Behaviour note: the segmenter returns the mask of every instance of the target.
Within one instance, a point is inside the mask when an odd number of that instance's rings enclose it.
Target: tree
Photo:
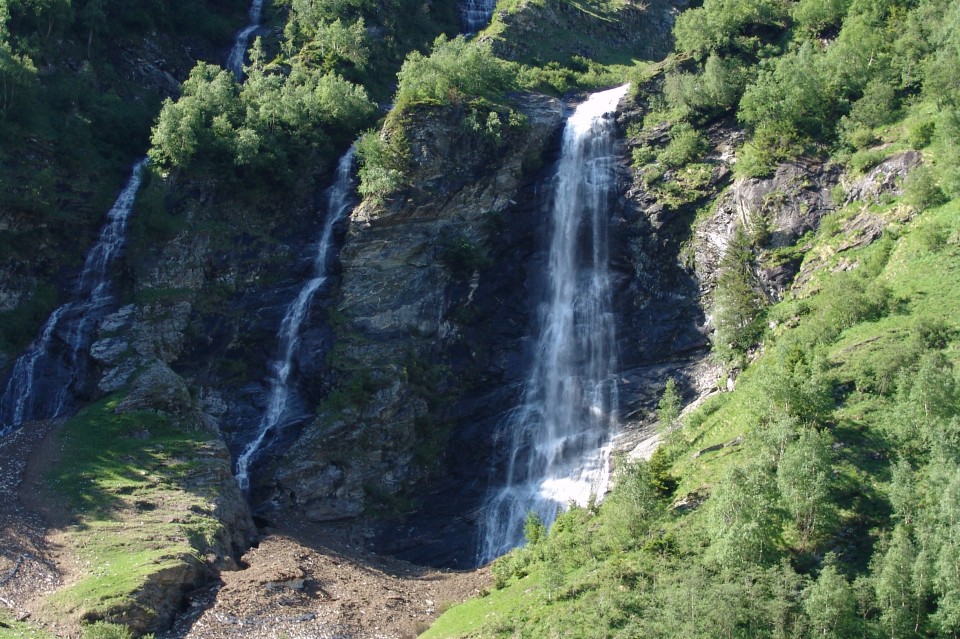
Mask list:
[[[750,240],[743,228],[738,226],[719,265],[719,274],[714,295],[713,318],[716,331],[714,346],[722,357],[733,359],[745,353],[759,338],[763,330],[761,318],[763,296],[759,293],[753,266],[755,261]]]
[[[831,554],[825,560],[825,565],[816,581],[805,590],[804,610],[808,618],[810,635],[827,639],[852,639],[862,637],[854,593],[849,583],[836,567],[836,557]]]
[[[778,503],[775,480],[766,464],[753,461],[745,466],[732,468],[715,489],[709,501],[708,529],[712,543],[707,554],[724,567],[739,567],[767,562],[774,557],[781,530],[783,518]]]
[[[617,544],[624,548],[634,547],[648,530],[651,524],[662,511],[663,505],[659,498],[649,463],[642,460],[632,460],[619,464],[614,477],[614,490],[603,503],[609,527]]]
[[[919,627],[923,610],[923,593],[918,593],[913,582],[914,568],[917,552],[914,544],[905,525],[899,523],[895,528],[889,546],[881,558],[879,567],[874,569],[877,600],[881,613],[880,622],[890,639],[898,639],[902,637],[915,636]]]
[[[450,40],[441,35],[434,43],[430,56],[425,56],[415,51],[408,56],[398,74],[399,84],[396,96],[396,105],[400,107],[417,102],[433,102],[443,104],[476,97],[495,98],[513,86],[515,74],[511,65],[494,56],[490,44],[474,40],[466,40],[462,35]]]
[[[663,435],[667,434],[674,429],[680,416],[681,400],[675,380],[671,377],[667,381],[658,404],[658,432]]]
[[[824,534],[835,513],[836,508],[831,499],[832,471],[831,439],[828,433],[807,427],[801,430],[798,439],[787,446],[777,468],[777,483],[783,503],[792,517],[800,537],[800,547],[804,550]]]

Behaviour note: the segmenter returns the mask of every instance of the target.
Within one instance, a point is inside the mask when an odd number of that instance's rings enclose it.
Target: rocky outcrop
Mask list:
[[[381,204],[366,200],[352,214],[343,252],[341,282],[330,317],[338,339],[329,360],[333,385],[318,408],[317,416],[284,457],[267,464],[264,481],[253,493],[266,517],[274,509],[289,510],[318,521],[407,510],[415,487],[441,468],[449,472],[444,451],[453,432],[461,425],[467,399],[479,388],[498,388],[512,363],[510,350],[522,336],[528,310],[519,300],[525,293],[524,257],[532,250],[536,172],[529,169],[529,158],[543,157],[555,145],[564,112],[561,102],[531,95],[521,102],[527,124],[508,128],[501,140],[492,140],[462,125],[464,106],[416,109],[404,126],[413,157],[410,187]]]
[[[866,203],[878,203],[884,198],[897,196],[903,194],[904,182],[907,175],[922,162],[922,157],[919,151],[906,151],[897,153],[886,159],[859,178],[852,179],[848,178],[843,182],[846,192],[844,204],[860,201]]]
[[[525,0],[510,9],[495,11],[492,26],[480,37],[492,39],[495,54],[505,59],[532,61],[542,65],[552,61],[568,64],[577,56],[606,63],[618,62],[626,51],[636,58],[652,60],[661,59],[671,51],[673,19],[677,11],[688,4],[684,1],[654,0],[650,2],[625,2],[614,7],[612,3],[590,5],[589,9],[568,0],[549,0],[540,3]]]
[[[841,177],[837,167],[810,161],[798,161],[779,165],[770,178],[742,178],[735,181],[710,215],[694,229],[692,252],[694,268],[706,299],[715,283],[719,265],[737,228],[742,228],[762,250],[759,261],[760,269],[758,275],[770,299],[779,300],[798,271],[803,255],[801,251],[787,256],[778,255],[777,249],[793,246],[804,234],[816,230],[822,217],[838,208],[831,196],[831,191]]]

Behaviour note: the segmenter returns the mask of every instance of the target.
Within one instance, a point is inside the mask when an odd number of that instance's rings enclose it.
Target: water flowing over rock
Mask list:
[[[459,6],[460,10],[462,29],[464,33],[469,34],[476,33],[487,26],[491,19],[495,6],[495,0],[462,0]]]
[[[249,45],[250,39],[254,32],[261,27],[263,0],[253,0],[249,10],[249,17],[250,23],[236,34],[234,43],[228,56],[226,65],[227,69],[233,72],[238,79],[242,79],[244,59]]]
[[[609,204],[615,189],[615,128],[611,115],[627,89],[627,85],[593,95],[577,108],[566,124],[554,195],[548,279],[548,298],[542,308],[540,333],[521,405],[504,421],[502,439],[510,452],[505,484],[494,489],[481,530],[480,563],[487,562],[523,542],[523,523],[528,512],[536,512],[548,526],[561,508],[571,501],[585,505],[592,495],[602,495],[608,480],[608,441],[617,425],[616,342],[611,296],[608,243]]]
[[[301,337],[301,326],[308,313],[313,297],[328,279],[332,257],[337,249],[334,240],[334,229],[353,204],[354,185],[352,175],[354,152],[352,147],[339,161],[334,184],[329,188],[327,196],[328,201],[327,214],[314,259],[314,275],[305,284],[294,301],[289,305],[281,324],[278,335],[279,339],[278,358],[273,365],[267,409],[261,421],[255,437],[246,446],[237,459],[236,476],[241,489],[245,491],[249,489],[249,474],[250,466],[269,434],[281,425],[291,396],[290,378],[293,371],[294,360]]]
[[[135,164],[130,178],[107,215],[108,221],[101,231],[98,241],[88,253],[71,300],[54,311],[41,328],[40,335],[16,361],[0,402],[0,435],[28,420],[52,418],[61,415],[68,409],[86,368],[86,355],[97,321],[109,312],[112,301],[110,270],[126,243],[127,222],[142,180],[142,172],[147,160],[143,159]]]

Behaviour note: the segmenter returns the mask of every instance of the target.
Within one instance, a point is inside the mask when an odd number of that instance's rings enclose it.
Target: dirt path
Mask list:
[[[220,573],[221,582],[188,596],[187,609],[172,629],[159,635],[157,639],[334,639],[404,639],[417,636],[449,605],[463,600],[490,586],[489,570],[457,572],[425,568],[365,551],[356,544],[356,530],[330,525],[291,525],[282,530],[263,530],[261,542],[243,556],[244,569]],[[56,541],[59,530],[49,522],[65,523],[71,514],[54,512],[38,500],[39,482],[51,460],[54,422],[34,423],[0,439],[0,604],[20,620],[29,618],[43,598],[62,586],[76,566],[73,558],[61,551]],[[46,628],[60,637],[75,634],[68,625]]]
[[[347,543],[341,533],[333,527],[315,526],[285,531],[265,531],[261,543],[242,557],[247,569],[220,574],[223,584],[219,591],[195,593],[195,614],[187,616],[174,630],[157,639],[216,639],[241,636],[247,639],[277,639],[281,637],[320,639],[334,638],[401,639],[416,637],[448,606],[477,594],[490,583],[489,570],[454,572],[422,568],[405,562],[367,552]]]

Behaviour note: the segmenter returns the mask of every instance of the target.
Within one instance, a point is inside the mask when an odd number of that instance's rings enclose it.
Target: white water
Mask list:
[[[462,26],[464,34],[474,34],[486,27],[490,21],[496,4],[495,0],[461,0],[460,9]]]
[[[523,528],[528,512],[536,512],[548,527],[559,512],[571,502],[585,506],[592,496],[602,496],[609,479],[609,442],[617,424],[615,328],[612,314],[607,234],[610,199],[615,189],[615,137],[611,114],[627,90],[627,85],[593,95],[576,109],[566,123],[553,198],[548,273],[548,296],[540,312],[540,333],[521,403],[504,422],[501,438],[510,452],[504,484],[492,491],[481,526],[479,562],[484,564],[523,543]]]
[[[237,459],[236,477],[241,490],[246,491],[249,487],[249,467],[268,434],[274,430],[281,422],[291,394],[289,380],[295,355],[300,341],[300,327],[308,312],[312,298],[329,276],[331,258],[335,248],[333,237],[334,227],[350,209],[353,191],[352,172],[355,149],[351,148],[339,161],[334,183],[327,191],[327,214],[322,233],[314,258],[314,276],[305,283],[297,297],[288,307],[278,332],[278,359],[274,361],[267,409],[259,425],[256,437],[249,443]]]
[[[98,241],[88,253],[71,300],[54,311],[42,327],[39,336],[16,361],[0,402],[0,436],[27,420],[57,417],[63,413],[78,375],[78,359],[80,352],[88,346],[92,329],[111,301],[109,270],[124,246],[126,236],[127,222],[142,180],[142,171],[147,161],[145,157],[134,164],[131,176],[107,215],[107,223],[101,230]],[[53,349],[54,341],[62,342],[63,348]]]
[[[239,31],[235,37],[234,43],[228,56],[226,65],[228,70],[232,71],[237,78],[241,79],[243,75],[243,68],[246,52],[249,46],[249,41],[251,36],[261,25],[263,0],[253,0],[248,13],[250,22],[246,27]]]

